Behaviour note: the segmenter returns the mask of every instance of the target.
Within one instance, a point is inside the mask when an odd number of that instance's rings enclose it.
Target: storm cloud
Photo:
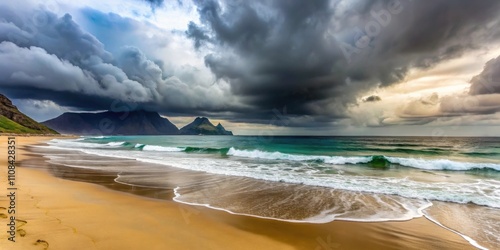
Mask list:
[[[383,100],[381,98],[381,97],[374,95],[372,95],[368,97],[363,100],[365,102],[375,102]]]
[[[500,93],[500,57],[491,60],[486,63],[482,72],[478,75],[471,79],[471,85],[469,94],[473,95],[477,95],[488,94]]]
[[[274,107],[287,107],[289,114],[318,116],[328,116],[333,120],[345,116],[346,107],[357,103],[359,96],[374,88],[389,86],[403,80],[410,69],[432,67],[440,62],[458,57],[466,51],[481,47],[498,38],[500,32],[495,28],[499,21],[500,2],[494,1],[355,1],[237,1],[209,1],[197,1],[200,18],[200,26],[190,25],[191,35],[197,47],[204,43],[216,47],[205,58],[205,63],[217,77],[230,83],[232,93],[240,97],[242,101],[258,110],[268,110]]]
[[[45,103],[39,107],[58,107],[53,110],[107,110],[117,101],[129,106],[177,116],[206,115],[235,122],[270,124],[276,116],[287,117],[272,125],[296,127],[334,126],[341,120],[350,118],[349,108],[360,105],[382,106],[386,96],[372,95],[375,89],[383,89],[403,82],[411,70],[429,69],[439,64],[459,57],[468,52],[479,50],[500,42],[499,18],[500,2],[485,0],[430,1],[388,0],[368,1],[328,0],[252,1],[205,0],[180,2],[177,8],[191,10],[198,16],[187,21],[183,30],[164,30],[147,21],[140,21],[114,13],[105,13],[86,6],[70,14],[51,12],[43,4],[28,7],[13,3],[0,4],[0,90],[12,98],[21,100],[25,103]],[[498,111],[495,100],[500,91],[498,79],[500,60],[496,58],[487,63],[482,73],[472,79],[470,91],[462,97],[476,97],[477,101],[466,110],[456,111],[461,97],[442,95],[418,98],[403,104],[397,113],[399,121],[405,124],[430,122],[429,117],[448,117],[463,114],[490,114]],[[158,14],[165,3],[161,0],[148,1]],[[394,124],[396,120],[377,119],[365,124]]]
[[[96,37],[82,29],[68,13],[60,17],[51,12],[43,9],[36,9],[24,12],[2,7],[0,11],[3,17],[0,23],[0,89],[11,98],[44,101],[50,100],[59,105],[84,110],[109,109],[118,101],[132,108],[141,108],[165,113],[196,114],[222,110],[229,100],[217,97],[226,95],[223,88],[211,89],[204,86],[198,86],[194,75],[198,73],[195,67],[182,66],[177,76],[164,71],[161,60],[153,60],[147,57],[140,48],[132,46],[122,46],[114,49],[114,54],[107,51],[104,45]],[[124,19],[111,15],[107,18],[114,18],[119,24],[124,24]]]

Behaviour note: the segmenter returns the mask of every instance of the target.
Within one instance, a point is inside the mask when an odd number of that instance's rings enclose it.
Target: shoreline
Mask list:
[[[362,248],[379,249],[418,249],[423,248],[460,249],[476,249],[460,236],[445,229],[422,217],[408,221],[392,222],[362,222],[336,221],[320,224],[293,223],[231,214],[227,212],[204,207],[184,205],[167,198],[176,196],[174,191],[163,191],[162,195],[150,198],[140,192],[150,194],[154,191],[135,188],[136,193],[132,194],[126,190],[118,191],[103,185],[89,182],[101,178],[103,182],[109,182],[110,176],[105,176],[89,171],[81,170],[83,180],[70,180],[53,176],[47,169],[35,169],[22,166],[30,160],[41,160],[20,148],[18,153],[24,153],[18,166],[19,186],[20,193],[34,198],[19,201],[19,218],[28,222],[21,227],[26,233],[26,237],[19,237],[19,242],[11,244],[5,238],[5,233],[0,234],[0,247],[5,246],[9,249],[39,249],[43,242],[35,245],[41,239],[57,249],[78,246],[74,249],[103,249],[116,248],[133,249],[137,246],[144,247],[146,243],[152,249],[175,245],[175,249],[195,249],[199,248],[218,249],[336,249],[358,249]],[[49,138],[16,137],[19,146],[38,143]],[[6,138],[2,136],[2,157],[6,158]],[[73,230],[61,230],[62,225],[66,225]],[[78,172],[73,169],[65,168],[69,172]],[[40,222],[44,222],[35,227],[30,226]],[[56,218],[59,225],[49,218]],[[5,163],[1,167],[3,172],[6,168]],[[59,232],[54,237],[50,232]],[[39,201],[33,205],[33,200]]]

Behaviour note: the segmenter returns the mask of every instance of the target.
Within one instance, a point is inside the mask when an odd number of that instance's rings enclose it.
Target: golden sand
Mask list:
[[[0,166],[1,179],[0,193],[0,249],[260,249],[407,249],[474,249],[469,243],[459,236],[446,230],[423,218],[402,222],[364,223],[339,221],[323,224],[314,224],[292,223],[230,214],[226,212],[181,204],[168,200],[153,199],[124,192],[112,190],[101,185],[58,178],[41,169],[35,169],[23,167],[22,161],[34,156],[27,155],[22,146],[38,143],[51,139],[46,137],[16,137],[17,148],[16,199],[16,242],[9,241],[7,230],[8,217],[7,178],[7,136],[0,136],[0,145]]]

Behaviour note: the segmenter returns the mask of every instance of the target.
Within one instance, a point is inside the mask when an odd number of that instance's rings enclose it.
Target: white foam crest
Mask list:
[[[323,160],[325,163],[341,165],[346,164],[352,164],[367,163],[372,160],[372,157],[352,157],[334,156],[328,156],[330,157],[325,157]]]
[[[409,167],[428,170],[442,170],[465,171],[475,169],[492,169],[500,171],[500,164],[488,163],[459,162],[445,159],[439,159],[433,160],[418,158],[410,158],[390,157],[386,157],[390,162],[398,164]]]
[[[64,139],[53,139],[48,142],[49,145],[64,147],[71,148],[71,149],[86,148],[114,148],[119,147],[126,143],[126,142],[122,141],[116,142],[110,142],[105,144],[95,143],[85,142],[79,139],[82,139],[80,138],[76,139],[71,139],[73,140]]]
[[[289,154],[278,152],[269,152],[257,150],[239,150],[231,147],[226,155],[241,157],[258,159],[279,160],[302,161],[312,161],[317,160],[322,161],[325,163],[340,165],[349,164],[358,164],[370,162],[373,158],[372,156],[329,156],[307,155],[301,155]],[[414,168],[429,170],[442,170],[465,171],[475,169],[492,169],[500,171],[500,164],[490,163],[458,162],[445,159],[437,159],[433,160],[418,158],[386,157],[384,157],[392,163]]]
[[[87,137],[89,138],[96,139],[100,139],[111,138],[108,136],[96,136],[94,137]]]
[[[358,157],[328,156],[306,155],[301,155],[289,154],[278,152],[269,152],[257,150],[239,150],[232,147],[228,151],[227,155],[240,157],[261,159],[278,160],[303,161],[311,161],[318,160],[322,161],[326,163],[335,164],[349,164],[366,163],[370,161],[373,157]]]
[[[145,146],[145,144],[142,144],[138,143],[136,144],[135,144],[134,148],[139,148]]]
[[[76,140],[69,140],[53,139],[47,142],[47,144],[55,146],[66,147],[70,149],[85,148],[102,148],[107,146],[104,144],[91,143],[83,142]]]
[[[119,142],[110,142],[106,144],[105,145],[113,147],[120,146],[121,146],[127,142],[121,141]]]
[[[157,146],[155,145],[146,145],[143,147],[143,151],[153,151],[170,152],[180,152],[184,150],[186,148],[174,147]]]

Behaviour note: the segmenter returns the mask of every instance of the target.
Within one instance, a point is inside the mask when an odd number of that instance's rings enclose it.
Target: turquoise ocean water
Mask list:
[[[403,220],[425,216],[440,225],[459,234],[478,248],[500,248],[500,148],[500,138],[377,137],[301,137],[211,136],[101,136],[72,139],[55,139],[49,142],[48,148],[80,151],[87,154],[124,158],[191,171],[196,171],[214,176],[242,178],[230,185],[218,184],[219,189],[225,189],[212,197],[205,192],[203,198],[179,184],[176,188],[176,201],[197,205],[204,205],[246,215],[308,223],[322,223],[335,220],[374,221]],[[269,193],[281,188],[288,198],[274,198],[264,209],[255,204],[229,204],[222,197],[245,191],[245,195],[256,195],[264,189]],[[307,215],[285,214],[280,209],[288,206],[300,211],[310,211]],[[461,224],[448,218],[459,215],[469,219]],[[73,167],[83,166],[83,163],[74,163]],[[268,213],[269,208],[276,212]]]

